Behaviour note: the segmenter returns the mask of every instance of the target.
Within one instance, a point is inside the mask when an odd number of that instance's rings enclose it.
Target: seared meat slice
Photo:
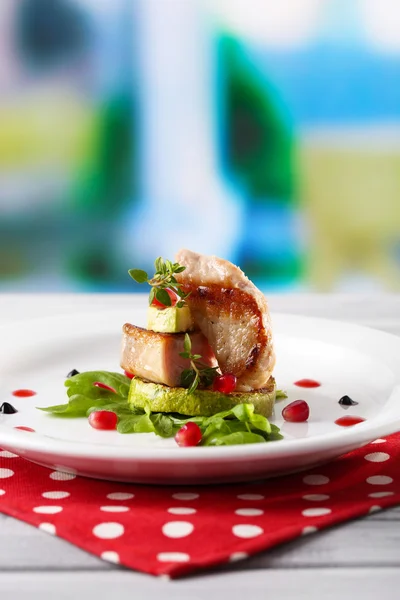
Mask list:
[[[190,294],[187,300],[195,323],[208,340],[217,360],[222,373],[233,373],[237,378],[237,391],[247,391],[264,388],[271,375],[275,362],[272,340],[271,325],[267,303],[264,296],[239,268],[228,261],[212,256],[206,256],[182,249],[176,256],[176,261],[185,266],[186,270],[176,276],[182,285],[182,289]]]
[[[180,376],[184,369],[190,368],[190,361],[178,355],[184,351],[184,334],[161,333],[148,330],[126,323],[123,328],[121,367],[127,371],[147,380],[157,383],[161,383],[172,387],[180,385]],[[202,362],[211,367],[217,366],[217,362],[208,342],[201,332],[190,333],[193,354],[201,354]]]

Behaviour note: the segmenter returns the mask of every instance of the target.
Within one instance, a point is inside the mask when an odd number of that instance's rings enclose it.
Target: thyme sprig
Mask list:
[[[139,269],[131,269],[127,272],[139,284],[147,282],[151,287],[149,298],[150,306],[155,298],[165,306],[171,306],[172,302],[167,290],[173,291],[180,299],[176,305],[179,308],[185,306],[186,300],[190,293],[186,293],[182,290],[181,285],[176,279],[175,275],[184,271],[187,268],[177,263],[172,263],[170,260],[159,257],[154,261],[155,272],[151,279],[146,271]]]
[[[184,344],[184,352],[180,353],[180,356],[189,360],[190,360],[191,369],[184,369],[181,374],[181,379],[180,383],[182,387],[188,388],[187,393],[191,394],[200,386],[205,388],[211,385],[218,374],[218,367],[210,367],[199,360],[203,357],[198,354],[192,354],[191,340],[189,335],[185,333]]]

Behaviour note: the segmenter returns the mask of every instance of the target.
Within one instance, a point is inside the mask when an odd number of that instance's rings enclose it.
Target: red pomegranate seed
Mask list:
[[[110,430],[114,430],[116,427],[118,419],[116,413],[111,411],[101,410],[99,411],[95,411],[90,414],[88,419],[91,426],[95,429]]]
[[[292,402],[288,405],[282,410],[282,415],[285,420],[289,422],[302,422],[306,421],[309,417],[309,406],[306,401],[302,400],[297,400]]]
[[[117,393],[115,389],[107,385],[100,382],[95,382],[94,381],[93,386],[109,391],[110,391],[114,393]]]
[[[178,445],[182,447],[196,446],[200,443],[202,439],[202,435],[201,431],[199,427],[196,423],[192,422],[188,422],[177,432],[175,436],[175,440]]]
[[[230,373],[227,373],[222,375],[215,378],[213,384],[213,390],[226,394],[232,393],[236,387],[237,380],[236,376]]]
[[[172,307],[176,305],[178,301],[178,297],[175,292],[169,289],[164,290],[167,292],[171,300],[171,304],[170,306]],[[155,297],[154,296],[153,302],[152,300],[151,306],[161,309],[169,308],[169,306],[166,306]]]
[[[135,376],[135,375],[125,370],[124,371],[125,376],[129,378],[129,379],[133,379]]]

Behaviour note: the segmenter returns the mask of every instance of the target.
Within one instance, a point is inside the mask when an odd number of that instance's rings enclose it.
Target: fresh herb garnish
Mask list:
[[[128,398],[130,379],[122,374],[103,371],[93,371],[80,373],[65,381],[69,400],[67,404],[48,407],[39,409],[54,416],[67,418],[86,417],[93,411],[104,410],[115,412],[118,418],[117,431],[124,434],[133,433],[152,433],[165,438],[172,438],[179,429],[189,421],[197,423],[202,431],[202,446],[210,446],[255,443],[267,442],[282,439],[278,426],[270,424],[267,418],[254,412],[254,406],[250,404],[239,404],[230,410],[220,412],[210,417],[194,417],[173,413],[162,413],[152,412],[147,405],[144,409],[129,407]],[[94,386],[93,382],[100,382],[115,389],[116,393]]]
[[[189,360],[190,360],[191,369],[184,369],[181,374],[181,378],[180,383],[182,387],[188,388],[187,394],[192,394],[200,384],[203,389],[209,387],[213,382],[218,373],[217,374],[218,367],[210,367],[199,360],[203,357],[197,354],[192,354],[191,349],[191,341],[190,337],[186,332],[184,340],[184,352],[179,353],[180,356]]]
[[[185,301],[189,294],[184,292],[181,288],[181,284],[176,280],[175,275],[184,271],[187,268],[177,263],[173,263],[169,260],[158,257],[154,262],[155,272],[151,279],[146,271],[138,269],[131,269],[127,272],[138,284],[147,283],[152,287],[149,296],[149,304],[151,305],[154,299],[156,299],[165,306],[171,306],[172,302],[167,290],[172,290],[180,299],[176,305],[179,309],[185,305]]]

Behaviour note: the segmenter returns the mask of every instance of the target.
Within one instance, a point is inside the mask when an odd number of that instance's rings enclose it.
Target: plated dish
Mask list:
[[[146,328],[128,322],[123,325],[120,364],[124,373],[101,371],[80,372],[76,369],[71,370],[66,379],[68,402],[39,409],[57,418],[72,418],[87,417],[91,427],[100,430],[115,430],[123,434],[153,433],[164,438],[174,437],[178,446],[213,446],[264,443],[282,439],[279,428],[267,420],[273,413],[275,400],[285,398],[287,394],[277,389],[272,374],[275,360],[269,311],[265,297],[236,265],[215,256],[207,256],[181,249],[174,262],[159,257],[154,262],[154,276],[140,269],[132,269],[128,272],[137,283],[150,284]],[[288,421],[306,421],[310,412],[306,400],[299,400],[284,409],[283,416]]]
[[[122,386],[126,386],[126,410],[134,408],[134,416],[146,422],[150,415],[161,414],[146,405],[135,407],[133,395],[129,396],[132,382],[136,379],[155,385],[166,386],[166,382],[156,382],[138,377],[128,379],[119,367],[121,348],[121,325],[128,322],[144,330],[148,327],[147,300],[143,295],[143,309],[128,314],[124,311],[112,311],[32,321],[2,328],[0,340],[0,378],[1,385],[0,446],[50,468],[66,472],[72,477],[77,473],[93,477],[146,483],[183,484],[235,481],[279,475],[316,465],[399,429],[400,425],[400,339],[377,331],[341,323],[277,314],[271,315],[274,333],[273,352],[278,357],[272,375],[289,397],[276,400],[273,412],[268,408],[246,413],[246,418],[228,415],[229,427],[235,422],[246,423],[247,433],[263,437],[257,443],[203,444],[204,437],[210,434],[217,440],[237,432],[225,431],[223,423],[206,435],[206,429],[212,422],[213,415],[196,414],[191,420],[200,426],[202,437],[194,447],[183,447],[175,442],[176,430],[167,436],[156,435],[153,430],[135,435],[122,435],[116,429],[100,430],[92,427],[87,417],[60,418],[37,408],[68,406],[64,380],[73,368],[79,370],[81,375],[71,374],[68,381],[78,381],[85,373],[118,372]],[[92,400],[101,397],[109,402],[115,392],[92,384],[102,382],[91,379],[89,388],[94,394],[86,408],[90,412]],[[290,418],[294,403],[303,403],[309,408],[303,419]],[[199,381],[197,388],[213,398],[221,398],[212,381],[205,386]],[[179,332],[183,341],[183,359],[193,363],[193,348],[184,347],[186,332]],[[185,382],[184,401],[194,395],[190,391],[197,374]],[[218,369],[212,362],[205,367],[215,371],[214,379],[225,375],[218,360]],[[236,390],[234,394],[252,394],[254,389]],[[265,420],[270,426],[269,430],[257,429]],[[250,404],[247,400],[236,404],[242,409]],[[247,385],[238,372],[235,379]],[[197,419],[212,418],[207,425]],[[215,406],[221,413],[219,399]]]

